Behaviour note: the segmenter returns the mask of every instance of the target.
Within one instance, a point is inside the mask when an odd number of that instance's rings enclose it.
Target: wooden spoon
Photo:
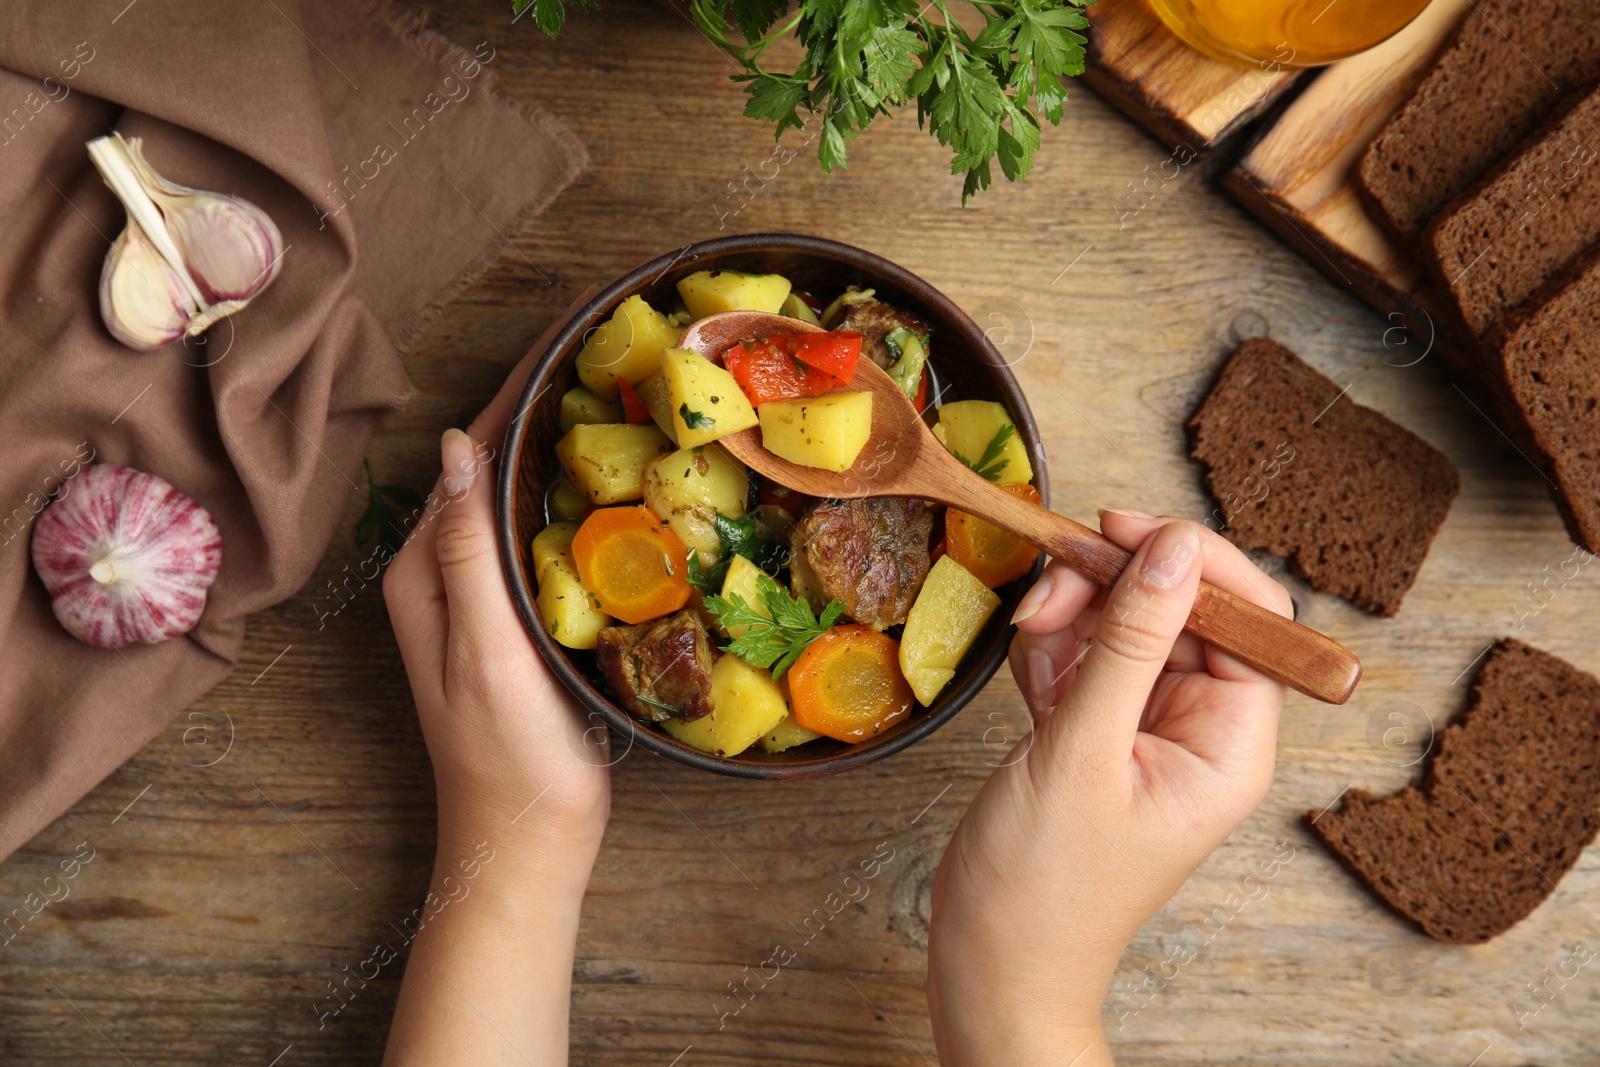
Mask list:
[[[1129,552],[1079,523],[1007,493],[960,463],[934,436],[908,398],[883,369],[862,358],[850,386],[873,393],[871,437],[851,468],[839,474],[792,463],[763,448],[758,427],[723,437],[718,443],[749,467],[787,487],[819,498],[852,499],[874,496],[917,497],[932,500],[982,518],[1009,531],[1104,586],[1111,587],[1131,559]],[[1352,653],[1324,635],[1202,581],[1185,630],[1300,692],[1327,703],[1344,704],[1361,678],[1362,666]],[[740,340],[819,331],[821,327],[780,315],[755,312],[728,312],[707,317],[687,327],[679,346],[714,359]]]

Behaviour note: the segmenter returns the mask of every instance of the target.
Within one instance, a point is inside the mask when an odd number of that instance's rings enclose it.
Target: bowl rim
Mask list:
[[[651,752],[704,771],[747,780],[797,780],[838,774],[892,756],[930,735],[961,711],[990,681],[1007,658],[1011,625],[1004,628],[1007,636],[971,665],[964,680],[941,695],[939,705],[894,735],[871,745],[857,745],[837,754],[802,763],[780,764],[755,763],[699,751],[639,724],[577,669],[565,651],[544,629],[522,568],[514,508],[520,463],[529,414],[574,344],[600,323],[603,311],[680,264],[727,253],[772,251],[808,254],[839,260],[890,282],[957,327],[972,350],[981,353],[1029,451],[1042,503],[1049,507],[1049,484],[1041,438],[1025,394],[985,331],[935,285],[875,253],[833,239],[788,232],[763,232],[713,238],[684,245],[628,271],[585,302],[553,338],[529,374],[503,439],[497,474],[497,538],[505,580],[523,626],[549,666],[593,720],[597,715],[614,734],[628,739],[628,749],[609,763],[615,766],[636,744]],[[1047,559],[1042,552],[1026,577],[1037,579]]]

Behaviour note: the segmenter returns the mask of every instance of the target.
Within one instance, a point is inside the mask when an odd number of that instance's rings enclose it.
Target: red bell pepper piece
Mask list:
[[[862,337],[859,333],[842,332],[777,336],[744,342],[724,353],[724,365],[733,375],[752,403],[758,406],[767,402],[816,396],[849,383],[859,362]]]
[[[634,387],[623,377],[619,377],[617,381],[619,398],[621,402],[625,421],[631,424],[643,424],[651,422],[652,418],[647,407],[637,393]]]

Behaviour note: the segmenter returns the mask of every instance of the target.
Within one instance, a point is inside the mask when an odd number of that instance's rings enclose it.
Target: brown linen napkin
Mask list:
[[[458,49],[398,9],[372,1],[130,0],[67,4],[48,0],[9,0],[0,11],[0,391],[0,854],[1,860],[96,784],[227,673],[241,650],[246,615],[287,598],[307,580],[330,540],[348,493],[361,483],[361,462],[375,414],[402,405],[413,392],[399,355],[428,319],[579,171],[586,157],[574,138],[540,109],[505,97],[497,86],[494,48]],[[78,643],[58,625],[28,556],[32,527],[45,498],[90,457],[157,473],[208,508],[223,532],[223,566],[195,632],[162,645],[100,651]],[[83,142],[112,129],[143,137],[150,164],[179,184],[242,195],[273,216],[288,247],[280,277],[252,306],[212,329],[205,341],[139,354],[113,342],[99,319],[97,288],[104,253],[124,225],[124,211],[89,163]]]

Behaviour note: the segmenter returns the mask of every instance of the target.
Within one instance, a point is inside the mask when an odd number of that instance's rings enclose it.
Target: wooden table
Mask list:
[[[1414,932],[1367,896],[1309,837],[1298,820],[1354,784],[1385,791],[1410,779],[1421,744],[1383,745],[1391,713],[1440,726],[1463,706],[1473,663],[1493,638],[1514,631],[1527,586],[1572,553],[1540,478],[1435,365],[1366,310],[1262,230],[1196,173],[1184,171],[1135,214],[1125,196],[1168,155],[1092,95],[1078,90],[1025,186],[997,186],[963,210],[945,155],[907,112],[852,143],[849,170],[827,178],[804,150],[773,177],[771,133],[745,118],[726,63],[686,21],[647,4],[607,0],[604,15],[575,14],[554,44],[496,0],[420,3],[457,42],[490,41],[510,90],[541,100],[589,146],[593,166],[440,317],[406,359],[421,396],[380,425],[372,457],[381,480],[427,486],[438,469],[437,435],[475,410],[554,315],[577,294],[664,250],[720,231],[799,230],[859,243],[932,279],[996,332],[1030,395],[1047,442],[1057,510],[1090,520],[1101,505],[1203,516],[1209,510],[1181,426],[1236,339],[1266,331],[1451,455],[1464,489],[1398,619],[1378,620],[1292,582],[1307,621],[1346,643],[1367,662],[1367,681],[1344,709],[1291,697],[1282,722],[1277,786],[1264,805],[1139,934],[1122,963],[1105,1019],[1122,1063],[1498,1064],[1591,1062],[1600,1040],[1600,964],[1581,971],[1518,1030],[1529,982],[1542,983],[1580,940],[1600,945],[1600,853],[1589,851],[1535,916],[1486,947],[1445,947]],[[0,1060],[8,1064],[376,1064],[401,977],[395,964],[319,1027],[329,988],[419,903],[432,856],[431,777],[406,683],[376,585],[317,627],[326,584],[362,553],[342,534],[303,593],[255,619],[235,674],[0,868],[0,904],[12,908],[84,840],[95,850],[71,892],[0,952]],[[1016,687],[1004,675],[936,737],[890,761],[832,780],[766,786],[708,776],[635,752],[614,767],[614,816],[586,905],[575,973],[571,1058],[578,1064],[920,1064],[934,1061],[923,988],[931,874],[965,805],[1026,726]],[[867,899],[837,915],[741,1013],[718,1025],[728,991],[884,841],[895,856]],[[1524,624],[1522,638],[1596,671],[1600,568],[1587,568]],[[1294,858],[1236,914],[1223,901],[1281,841]],[[1198,956],[1159,991],[1132,991],[1184,939]]]

